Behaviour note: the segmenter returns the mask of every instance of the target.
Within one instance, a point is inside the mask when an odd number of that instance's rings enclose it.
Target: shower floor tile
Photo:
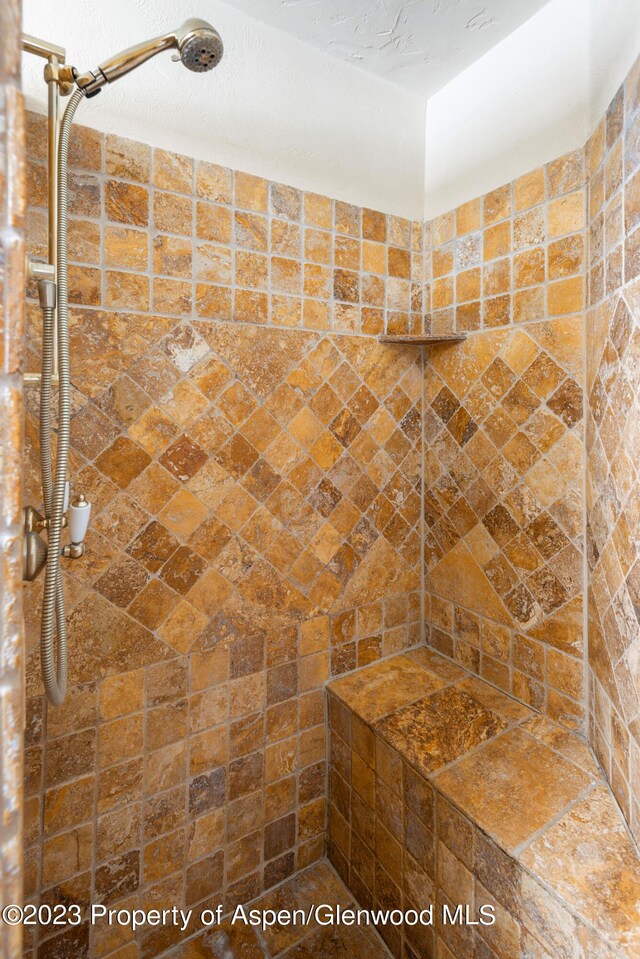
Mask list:
[[[263,931],[240,923],[232,924],[228,918],[221,926],[198,935],[167,955],[164,959],[320,959],[390,959],[390,954],[380,938],[372,928],[364,926],[320,926],[314,921],[305,925],[272,926]],[[263,896],[246,908],[265,910],[296,909],[308,909],[315,905],[341,906],[345,907],[357,905],[352,894],[327,862],[320,862]]]

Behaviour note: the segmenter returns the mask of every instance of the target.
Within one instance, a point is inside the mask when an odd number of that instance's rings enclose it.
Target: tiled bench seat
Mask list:
[[[581,739],[469,674],[432,650],[421,648],[366,667],[328,684],[331,746],[329,833],[329,857],[363,907],[422,908],[433,902],[439,916],[443,905],[469,904],[472,915],[481,904],[493,904],[498,921],[492,926],[388,927],[380,930],[394,955],[403,959],[614,959],[640,957],[640,859],[617,807],[589,749]]]

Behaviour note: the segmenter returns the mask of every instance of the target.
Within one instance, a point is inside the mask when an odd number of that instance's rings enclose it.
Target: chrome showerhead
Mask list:
[[[76,82],[88,98],[100,91],[101,87],[118,79],[136,68],[158,53],[168,49],[177,48],[179,54],[178,59],[192,72],[206,72],[217,66],[223,55],[223,43],[217,31],[205,21],[197,19],[189,19],[178,30],[149,40],[128,49],[103,62],[98,68],[76,77]]]
[[[194,72],[206,72],[218,65],[223,55],[223,43],[217,31],[205,21],[197,20],[189,20],[177,31],[180,60],[188,69]]]

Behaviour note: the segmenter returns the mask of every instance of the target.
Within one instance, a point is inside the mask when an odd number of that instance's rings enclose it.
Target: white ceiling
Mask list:
[[[131,45],[173,29],[189,17],[200,16],[213,24],[223,39],[225,53],[219,66],[207,73],[192,73],[165,52],[102,90],[101,94],[80,106],[76,122],[108,132],[361,205],[412,218],[422,216],[424,176],[425,100],[341,61],[283,31],[270,26],[222,0],[55,0],[23,0],[23,31],[67,48],[67,60],[83,72]],[[44,112],[47,106],[42,61],[33,55],[22,55],[23,87],[29,107]]]
[[[424,97],[430,96],[543,7],[549,0],[226,0],[229,4],[334,56],[358,66]]]

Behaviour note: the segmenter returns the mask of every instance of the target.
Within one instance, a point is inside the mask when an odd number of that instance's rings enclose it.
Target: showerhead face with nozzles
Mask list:
[[[223,54],[223,46],[221,38],[215,29],[203,21],[187,21],[179,31],[178,48],[182,63],[190,70],[194,72],[205,72],[214,68],[221,61]],[[192,28],[192,24],[199,24]]]

